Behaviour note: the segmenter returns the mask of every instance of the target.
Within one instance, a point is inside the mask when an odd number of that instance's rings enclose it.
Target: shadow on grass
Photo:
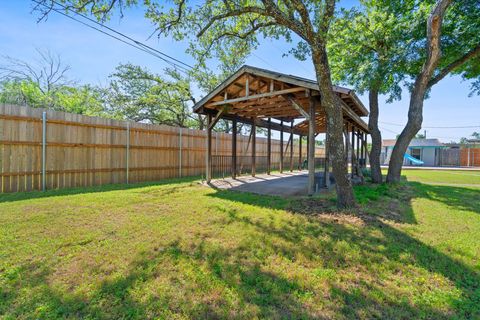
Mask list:
[[[333,318],[343,319],[376,318],[403,319],[409,318],[438,319],[460,318],[471,319],[480,316],[480,275],[458,261],[388,225],[378,221],[364,228],[354,229],[345,225],[311,218],[304,222],[297,220],[284,225],[273,225],[267,221],[255,220],[228,210],[224,212],[229,222],[254,228],[262,239],[240,243],[233,248],[228,248],[200,237],[189,243],[175,241],[139,254],[124,273],[93,287],[88,296],[68,294],[68,290],[53,289],[49,284],[52,271],[43,264],[29,264],[21,268],[0,286],[0,315],[31,318],[90,318],[109,319],[126,318],[133,319],[182,317],[200,319],[314,319]],[[414,303],[387,285],[389,278],[367,280],[361,277],[357,281],[345,282],[345,278],[336,278],[336,274],[357,270],[357,265],[365,266],[364,272],[377,276],[376,271],[386,268],[401,268],[398,272],[417,272],[411,270],[420,267],[432,274],[439,274],[449,279],[460,292],[460,296],[450,298],[450,311],[438,309],[428,303]],[[293,262],[299,257],[305,257],[322,270],[333,270],[323,293],[304,279],[300,283],[295,273],[285,277],[281,272],[265,270],[265,262],[273,256]],[[326,314],[305,302],[301,297],[324,294],[329,303]],[[347,243],[361,249],[359,256],[354,259],[338,247],[338,243]],[[32,292],[28,298],[22,297],[19,288]],[[141,298],[137,294],[153,287],[151,293]],[[318,245],[303,243],[305,237],[317,241]],[[381,232],[381,237],[371,234],[371,227]],[[415,291],[423,286],[417,283]]]
[[[384,222],[388,216],[377,215],[364,220],[365,225],[357,228],[330,220],[317,218],[307,213],[305,219],[290,219],[281,224],[273,223],[268,218],[258,219],[230,207],[215,211],[223,218],[218,221],[218,228],[231,224],[240,230],[254,229],[256,237],[231,247],[198,235],[188,241],[180,240],[157,246],[138,254],[128,266],[126,271],[96,285],[88,295],[70,294],[68,290],[51,287],[50,277],[54,272],[47,262],[30,262],[0,277],[0,314],[13,318],[126,318],[133,319],[182,317],[200,319],[241,319],[264,318],[270,319],[377,318],[404,319],[408,318],[439,319],[459,318],[472,319],[480,317],[480,275],[477,271]],[[428,302],[414,302],[401,295],[406,293],[391,287],[391,277],[397,273],[408,272],[402,279],[412,276],[421,277],[419,268],[428,274],[427,281],[434,279],[437,274],[447,278],[461,294],[449,298],[449,310],[438,309]],[[331,270],[332,275],[326,278],[325,293],[297,274],[286,275],[266,269],[266,261],[273,257],[295,263],[299,257],[305,257],[310,263],[323,270]],[[394,190],[402,195],[398,201],[420,197],[427,197],[459,208],[478,207],[464,202],[474,200],[475,194],[460,195],[461,191],[450,193],[441,187],[412,183],[413,190]],[[210,196],[234,202],[249,204],[253,206],[283,210],[292,204],[290,199],[218,190]],[[325,313],[308,303],[308,295],[321,295],[329,304]],[[361,277],[355,281],[335,276],[343,272],[351,273],[355,270],[368,273],[373,279]],[[425,286],[435,287],[436,283],[415,284],[410,288],[420,290]],[[354,246],[359,253],[355,256],[341,246]],[[368,199],[373,203],[384,197],[383,192],[376,190],[380,199]],[[31,293],[27,299],[20,293],[26,290]],[[153,289],[147,297],[138,294]]]
[[[83,187],[79,187],[63,189],[56,189],[48,190],[44,192],[40,191],[21,192],[13,193],[0,193],[0,203],[45,198],[61,196],[77,195],[80,194],[97,193],[122,190],[128,190],[146,187],[191,182],[199,180],[199,177],[184,177],[186,178],[168,179],[157,181],[126,184],[110,184],[98,186]]]
[[[425,184],[417,182],[410,182],[409,184],[415,188],[416,192],[415,197],[419,197],[441,202],[448,206],[457,210],[465,210],[474,212],[480,214],[480,188],[459,187],[455,186],[449,186]]]
[[[233,251],[220,248],[206,249],[203,241],[187,250],[181,247],[178,242],[174,242],[158,250],[142,254],[131,264],[127,273],[114,280],[104,281],[89,297],[69,295],[49,286],[49,277],[53,272],[41,264],[29,264],[17,270],[16,277],[11,276],[9,280],[13,287],[18,286],[33,293],[28,299],[22,298],[18,290],[7,290],[1,285],[0,315],[7,315],[11,317],[44,318],[145,319],[150,318],[178,318],[173,315],[195,319],[250,319],[258,317],[264,318],[303,319],[312,318],[301,304],[297,302],[293,293],[301,288],[298,284],[273,273],[262,271],[260,263],[244,264],[243,258],[251,252],[252,247],[243,247]],[[158,288],[161,294],[155,294],[144,300],[135,298],[135,291],[165,272],[161,267],[166,261],[170,261],[169,267],[189,265],[190,270],[187,274],[175,269],[169,276],[170,286]],[[229,299],[225,295],[233,295],[239,298]],[[246,308],[247,304],[254,307]]]
[[[310,224],[291,224],[278,228],[264,222],[243,217],[238,221],[257,227],[259,231],[274,235],[294,244],[307,257],[321,255],[326,261],[335,262],[329,267],[340,268],[346,257],[338,254],[332,245],[340,240],[359,245],[366,260],[360,262],[375,265],[381,265],[380,261],[370,260],[371,254],[381,260],[424,269],[433,274],[440,274],[451,281],[461,293],[460,298],[451,300],[451,308],[454,314],[422,305],[415,306],[406,300],[399,299],[383,302],[373,298],[372,291],[379,295],[385,295],[384,287],[370,284],[351,289],[333,288],[333,296],[342,301],[340,305],[340,313],[348,318],[357,318],[366,314],[383,318],[406,318],[414,317],[439,319],[456,318],[470,319],[480,317],[480,275],[478,271],[397,229],[388,224],[385,220],[403,223],[417,223],[410,201],[415,198],[425,198],[441,202],[457,210],[467,210],[480,213],[479,190],[467,188],[431,185],[416,182],[393,187],[389,190],[382,190],[388,186],[373,187],[381,190],[374,190],[374,194],[357,189],[357,196],[367,209],[352,214],[366,222],[366,229],[360,232],[354,232],[344,226],[313,217],[323,208],[331,208],[331,204],[310,207],[305,211],[293,209],[293,213],[307,214]],[[225,191],[219,191],[211,196],[258,206],[277,209],[288,208],[292,209],[290,201],[285,208],[285,198],[269,197]],[[316,252],[310,247],[306,247],[301,244],[301,239],[307,236],[317,237],[321,235],[331,236],[332,242],[322,244],[323,250]],[[391,210],[390,204],[392,199],[398,203],[393,206],[397,212],[393,214],[378,213],[379,209]],[[367,230],[381,231],[383,237],[372,237]],[[299,202],[318,201],[305,198]],[[230,219],[235,218],[235,214],[230,214]],[[281,252],[283,248],[274,248]],[[292,253],[282,252],[287,255]]]

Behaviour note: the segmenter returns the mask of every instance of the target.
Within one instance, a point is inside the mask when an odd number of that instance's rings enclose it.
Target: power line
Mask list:
[[[122,33],[100,23],[84,15],[74,11],[74,13],[120,36],[133,42],[134,44],[127,41],[93,26],[87,23],[69,15],[56,8],[50,7],[43,3],[33,0],[32,1],[49,9],[81,24],[92,29],[110,37],[123,43],[133,47],[151,55],[158,58],[183,72],[188,73],[188,69],[186,67],[193,69],[193,67],[183,62],[156,49],[142,43]],[[52,0],[52,2],[60,6],[65,9],[68,9],[64,5]],[[183,64],[181,66],[173,61]],[[167,60],[167,58],[173,60],[171,61]]]
[[[274,43],[274,41],[271,41],[270,43],[276,50],[279,53],[283,56],[282,50],[277,46]],[[298,66],[311,75],[312,70],[308,70],[307,68],[302,65],[304,64],[299,63]],[[314,71],[314,76],[311,78],[316,79],[315,73]]]
[[[402,127],[405,125],[392,123],[379,121],[377,122],[389,125],[398,126],[402,126]]]
[[[457,129],[476,128],[480,128],[480,125],[470,125],[466,126],[422,126],[422,128],[427,129]],[[379,122],[387,125],[398,126],[404,127],[406,125],[402,124],[401,124],[386,122],[379,121]]]
[[[387,132],[393,133],[397,135],[398,135],[400,134],[392,130],[382,127],[379,128],[382,130],[389,131]]]
[[[478,126],[457,126],[459,127],[453,126],[429,126],[423,127],[421,128],[432,129],[458,129],[475,128],[480,128],[480,125],[476,125]]]
[[[273,68],[276,68],[273,65],[258,55],[254,52],[252,52],[252,55],[255,56],[255,57],[263,62]]]
[[[444,139],[457,140],[461,138],[461,136],[457,136],[455,137],[451,136],[445,137],[447,136],[435,136],[435,138]],[[387,131],[394,134],[399,135],[399,133],[384,127],[378,127],[382,130]]]
[[[111,31],[132,41],[138,45],[149,49],[157,53],[183,65],[191,69],[193,69],[194,68],[190,65],[178,59],[147,45],[124,34],[93,19],[83,14],[74,11],[76,14],[90,21]],[[52,0],[52,2],[64,8],[64,10],[68,8],[64,5],[54,0]]]

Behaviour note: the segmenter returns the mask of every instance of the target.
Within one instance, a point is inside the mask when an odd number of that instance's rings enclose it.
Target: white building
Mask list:
[[[424,164],[417,163],[412,160],[408,160],[408,156],[404,158],[404,165],[436,166],[440,165],[440,150],[447,147],[437,139],[413,139],[410,143],[406,153],[413,158],[420,160]],[[396,139],[383,139],[382,142],[381,165],[388,165],[391,155],[394,146],[396,142]]]

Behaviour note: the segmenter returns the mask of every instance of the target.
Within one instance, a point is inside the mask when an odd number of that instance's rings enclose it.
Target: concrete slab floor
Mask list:
[[[299,172],[275,173],[270,175],[262,174],[256,175],[255,177],[249,176],[241,176],[234,179],[233,178],[217,179],[211,181],[210,186],[219,189],[227,189],[235,191],[255,193],[265,195],[288,196],[303,196],[307,195],[307,189],[308,175],[307,171],[303,171]],[[323,178],[323,173],[316,173],[316,184],[318,184],[318,193],[327,190],[322,188]]]

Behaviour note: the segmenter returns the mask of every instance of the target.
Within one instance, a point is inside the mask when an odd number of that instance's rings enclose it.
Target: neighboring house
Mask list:
[[[473,139],[467,139],[465,147],[470,148],[479,148],[480,146],[480,139],[476,139],[477,138]]]
[[[410,143],[406,153],[413,157],[424,162],[422,166],[436,166],[440,165],[440,150],[447,147],[437,139],[413,139]],[[390,159],[391,154],[396,141],[396,139],[383,139],[382,142],[382,146],[381,163],[387,165]],[[404,165],[418,165],[407,159],[404,159]]]

